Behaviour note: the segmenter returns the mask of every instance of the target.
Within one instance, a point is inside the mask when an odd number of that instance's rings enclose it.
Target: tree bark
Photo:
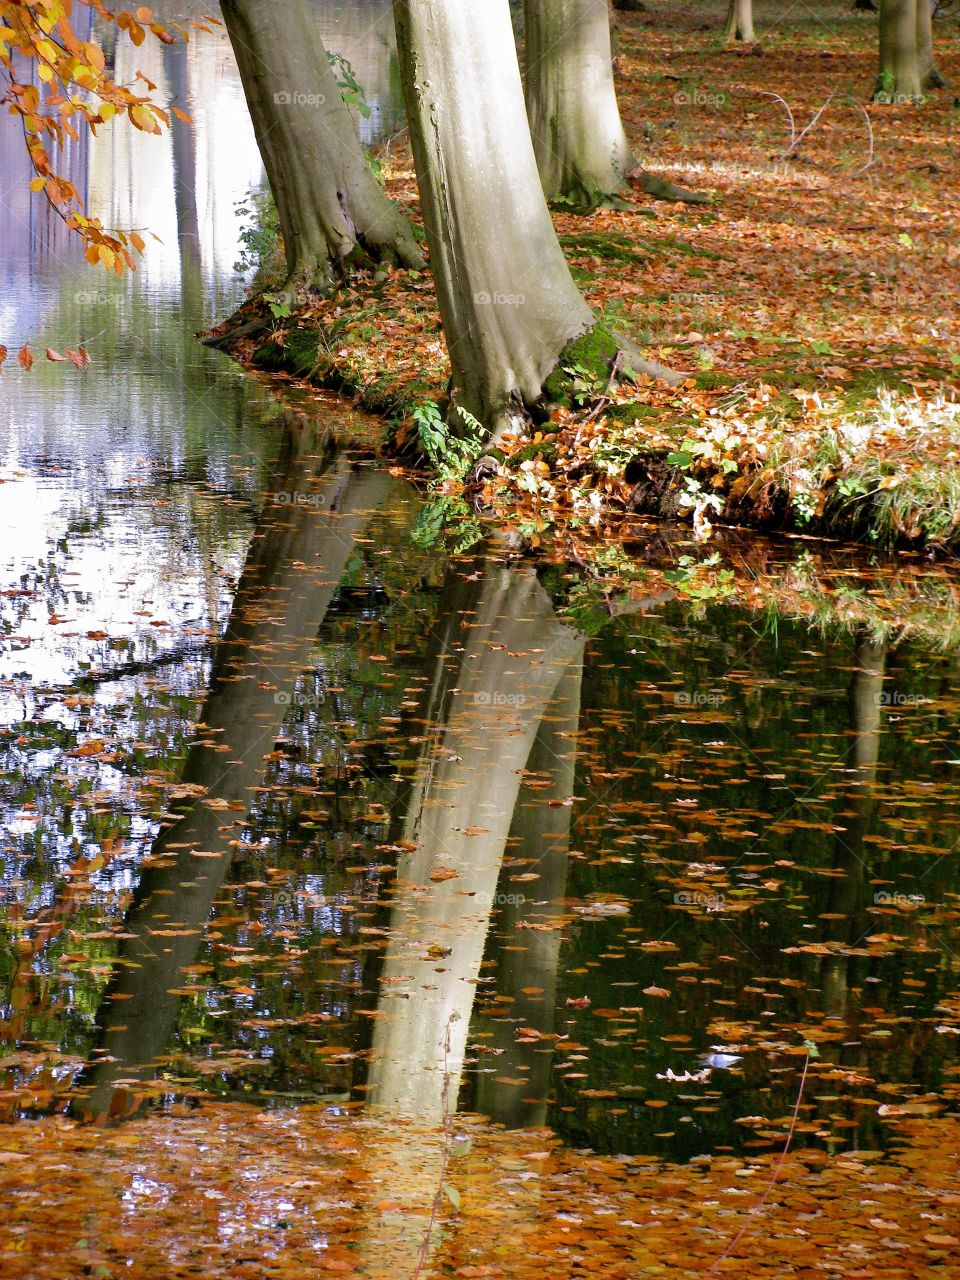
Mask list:
[[[923,98],[923,74],[920,61],[918,0],[881,0],[879,22],[879,45],[880,71],[874,100],[883,103],[921,102]]]
[[[729,7],[724,35],[726,40],[736,40],[751,43],[756,39],[753,25],[752,6],[752,0],[729,0]]]
[[[420,266],[423,258],[408,222],[381,189],[362,150],[353,119],[343,100],[307,0],[224,0],[220,8],[234,50],[260,150],[279,213],[288,270],[287,286],[301,302],[307,289],[326,290],[346,276],[358,258]]]
[[[917,37],[921,84],[924,89],[945,87],[946,82],[936,65],[933,38],[933,19],[935,0],[917,0]]]
[[[400,64],[433,272],[458,404],[477,417],[494,438],[540,401],[543,386],[567,343],[595,327],[595,318],[574,284],[552,223],[543,192],[530,135],[507,0],[394,0]]]
[[[526,43],[525,88],[530,129],[544,192],[548,200],[563,199],[590,208],[622,192],[634,161],[621,120],[613,76],[608,0],[525,0]]]

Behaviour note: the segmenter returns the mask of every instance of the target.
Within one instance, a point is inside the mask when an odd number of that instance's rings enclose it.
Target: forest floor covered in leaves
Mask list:
[[[714,23],[671,0],[617,18],[618,89],[627,130],[645,169],[708,195],[708,205],[654,203],[637,188],[634,208],[578,214],[558,211],[554,219],[575,276],[592,307],[657,359],[687,375],[680,386],[599,378],[570,355],[571,400],[534,432],[508,439],[502,464],[483,494],[491,506],[578,524],[621,510],[691,518],[703,537],[716,522],[822,534],[876,544],[955,549],[960,542],[960,413],[955,311],[960,261],[955,89],[935,90],[922,106],[872,104],[877,34],[875,17],[832,2],[792,9],[779,21],[764,20],[756,47],[723,47]],[[385,279],[360,278],[352,290],[275,320],[269,340],[234,347],[245,361],[350,391],[362,406],[386,414],[401,444],[416,437],[415,410],[444,396],[449,368],[429,274],[393,272]],[[417,219],[415,182],[409,157],[396,148],[382,157],[389,192]],[[960,79],[960,20],[950,14],[936,24],[938,64],[950,82]]]

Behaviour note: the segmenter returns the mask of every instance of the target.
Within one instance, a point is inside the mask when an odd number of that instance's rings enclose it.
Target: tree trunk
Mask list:
[[[175,204],[180,262],[180,311],[195,330],[203,311],[202,265],[196,179],[197,175],[196,132],[192,124],[171,115],[172,154]],[[189,75],[189,46],[181,40],[164,49],[164,62],[173,103],[186,113],[190,110]]]
[[[221,6],[225,25],[234,50],[260,150],[279,213],[288,270],[287,286],[301,302],[306,289],[326,290],[349,273],[357,258],[419,266],[423,259],[408,222],[381,189],[362,150],[353,119],[343,100],[307,0],[224,0]]]
[[[918,41],[919,29],[918,0],[881,0],[879,23],[879,39],[880,71],[874,101],[884,103],[922,102],[923,98],[923,82]]]
[[[507,0],[394,0],[401,71],[431,259],[458,404],[477,417],[495,437],[540,401],[544,383],[568,342],[594,328],[595,318],[573,282],[546,205],[530,135]]]
[[[562,199],[590,208],[621,192],[634,162],[619,113],[613,74],[608,0],[525,0],[526,41],[526,97],[531,136],[546,199]]]
[[[918,54],[921,84],[924,89],[945,87],[946,81],[936,66],[933,39],[933,16],[936,0],[917,0],[917,32]]]
[[[729,0],[728,13],[724,35],[726,40],[736,40],[751,43],[756,39],[753,25],[752,6],[752,0]]]

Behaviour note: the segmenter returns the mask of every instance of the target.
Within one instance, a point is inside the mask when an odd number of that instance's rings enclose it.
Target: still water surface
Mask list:
[[[136,52],[165,94],[188,103],[197,125],[166,140],[106,133],[74,156],[95,213],[161,235],[136,277],[117,283],[87,271],[17,172],[20,142],[3,128],[0,150],[12,184],[2,203],[3,341],[37,347],[87,345],[95,362],[85,374],[48,362],[4,376],[0,399],[0,1113],[103,1114],[206,1093],[286,1107],[320,1099],[436,1119],[459,1105],[511,1126],[548,1124],[572,1146],[677,1157],[778,1146],[810,1040],[826,1063],[805,1101],[798,1141],[838,1150],[887,1144],[886,1107],[907,1102],[956,1109],[958,1086],[958,891],[960,682],[954,647],[928,629],[925,638],[771,618],[734,604],[654,597],[596,611],[580,575],[555,562],[518,560],[495,527],[461,555],[433,539],[425,495],[336,449],[339,412],[324,400],[308,420],[192,337],[239,300],[237,203],[263,177],[228,46],[217,32],[178,50]],[[323,9],[327,42],[350,57],[372,106],[367,138],[393,130],[400,117],[386,1]],[[850,589],[883,591],[896,574],[847,561]]]

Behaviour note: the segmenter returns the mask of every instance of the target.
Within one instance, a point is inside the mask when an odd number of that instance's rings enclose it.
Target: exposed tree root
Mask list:
[[[704,193],[692,191],[674,184],[668,180],[657,177],[642,169],[635,169],[628,176],[629,180],[638,183],[642,191],[656,199],[693,204],[709,204],[710,197]]]

